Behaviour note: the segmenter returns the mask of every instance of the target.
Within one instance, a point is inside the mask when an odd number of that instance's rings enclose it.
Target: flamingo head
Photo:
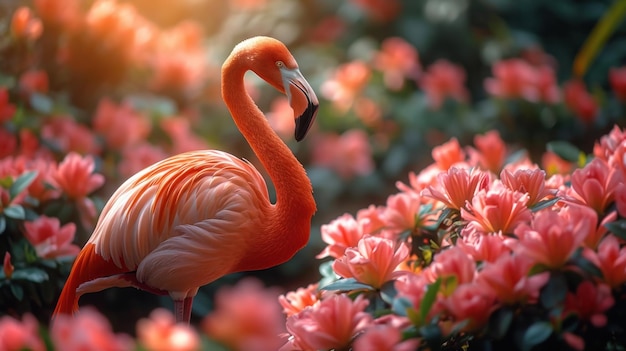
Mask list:
[[[315,119],[319,105],[319,102],[313,89],[301,73],[295,60],[292,55],[283,43],[275,39],[267,37],[258,37],[247,40],[243,43],[250,42],[248,48],[252,48],[252,70],[263,79],[273,86],[282,93],[286,94],[290,104],[294,112],[295,126],[295,139],[300,142],[306,135]]]

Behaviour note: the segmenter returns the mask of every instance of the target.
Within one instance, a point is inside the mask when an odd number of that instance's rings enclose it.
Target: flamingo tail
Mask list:
[[[116,266],[113,262],[107,261],[100,255],[96,252],[94,243],[88,243],[82,249],[74,262],[72,269],[60,296],[52,316],[52,319],[61,314],[73,315],[78,309],[78,300],[81,294],[77,293],[77,289],[83,284],[101,277],[106,277],[117,274],[123,273],[127,270]]]

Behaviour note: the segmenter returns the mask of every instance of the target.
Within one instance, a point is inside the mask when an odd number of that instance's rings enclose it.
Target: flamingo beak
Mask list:
[[[315,119],[319,105],[318,100],[313,90],[309,84],[298,69],[281,68],[280,70],[285,91],[289,102],[294,112],[295,122],[295,137],[296,141],[301,141],[306,135]]]

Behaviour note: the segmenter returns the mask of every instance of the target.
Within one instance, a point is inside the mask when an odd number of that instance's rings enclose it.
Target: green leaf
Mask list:
[[[437,350],[441,349],[442,334],[440,329],[438,325],[434,324],[429,324],[419,329],[420,334],[421,334],[423,339],[427,342],[428,346],[430,346],[429,350]]]
[[[13,199],[23,191],[34,181],[37,176],[38,172],[36,171],[30,171],[23,174],[16,179],[10,187],[9,192],[10,198]]]
[[[382,299],[382,300],[391,305],[396,297],[397,295],[397,291],[395,288],[395,282],[396,281],[392,280],[385,283],[384,283],[380,289],[380,295]]]
[[[345,279],[340,279],[325,286],[319,289],[324,290],[336,290],[342,291],[365,290],[376,290],[372,286],[358,282],[353,278],[343,278]]]
[[[20,220],[24,220],[25,218],[25,213],[24,208],[20,205],[12,205],[4,209],[4,215],[7,217]]]
[[[52,112],[54,104],[51,98],[45,95],[38,93],[33,93],[30,97],[30,104],[33,108],[36,111],[44,114],[48,114]]]
[[[431,309],[434,304],[441,285],[441,278],[438,278],[435,282],[427,286],[426,291],[420,305],[419,311],[419,315],[422,322],[425,321]]]
[[[590,64],[596,56],[608,38],[621,23],[626,16],[626,1],[619,0],[613,1],[613,5],[608,9],[596,25],[586,40],[575,58],[573,65],[574,74],[578,77],[583,77]]]
[[[563,159],[570,162],[578,162],[580,158],[581,152],[577,147],[570,143],[565,141],[552,141],[547,144],[547,150],[553,152]]]
[[[582,255],[582,249],[578,249],[575,253],[570,260],[570,262],[577,266],[584,271],[599,278],[603,278],[603,273],[597,266],[587,259]]]
[[[552,309],[555,308],[563,303],[565,299],[568,290],[567,281],[565,277],[562,273],[557,272],[553,272],[550,276],[548,282],[545,287],[541,290],[540,299],[543,306],[548,309]]]
[[[493,312],[489,320],[488,331],[489,335],[493,338],[497,340],[504,338],[508,331],[510,327],[513,320],[514,314],[513,310],[508,307],[503,307]]]
[[[4,233],[5,232],[7,223],[6,222],[6,217],[4,215],[0,214],[0,235]]]
[[[37,268],[29,267],[31,268],[16,269],[13,274],[12,279],[17,280],[26,280],[38,283],[48,280],[48,274],[44,270]]]
[[[552,207],[555,204],[562,198],[559,197],[554,197],[554,198],[541,201],[530,207],[531,212],[537,212],[544,209]]]
[[[522,350],[529,350],[547,340],[553,332],[553,329],[550,323],[543,321],[539,321],[531,325],[525,332],[522,339]]]
[[[408,299],[401,297],[393,300],[392,304],[392,311],[396,314],[400,316],[406,316],[408,315],[408,311],[409,309],[413,310],[413,306],[412,303]]]
[[[18,301],[22,301],[24,297],[24,292],[23,288],[20,285],[13,283],[11,285],[10,283],[10,288],[13,295]]]
[[[619,238],[623,240],[626,240],[626,219],[621,219],[605,224],[605,227],[612,233]]]

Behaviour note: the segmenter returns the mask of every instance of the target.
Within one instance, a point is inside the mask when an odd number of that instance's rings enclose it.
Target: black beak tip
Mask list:
[[[310,103],[304,113],[295,119],[295,138],[298,142],[304,139],[314,121],[316,117],[319,105]]]

